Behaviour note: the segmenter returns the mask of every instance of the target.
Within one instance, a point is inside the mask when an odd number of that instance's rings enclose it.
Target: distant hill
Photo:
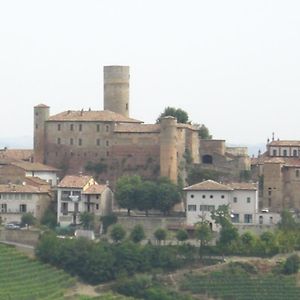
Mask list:
[[[0,137],[0,149],[2,149],[6,147],[10,149],[33,149],[33,140],[32,136],[21,136],[19,137]]]

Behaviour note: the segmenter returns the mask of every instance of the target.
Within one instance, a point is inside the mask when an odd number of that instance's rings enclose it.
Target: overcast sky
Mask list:
[[[0,96],[1,104],[0,127],[0,138],[32,135],[33,121],[33,106],[40,103],[50,105],[52,114],[71,109],[78,110],[91,108],[95,110],[103,109],[103,65],[129,65],[131,74],[130,91],[130,116],[152,124],[167,105],[177,107],[187,111],[192,121],[205,124],[216,138],[226,139],[228,143],[241,144],[252,144],[264,142],[273,132],[282,139],[300,139],[300,1],[256,0],[194,0],[177,1],[173,0],[69,0],[50,1],[36,0],[0,0]]]

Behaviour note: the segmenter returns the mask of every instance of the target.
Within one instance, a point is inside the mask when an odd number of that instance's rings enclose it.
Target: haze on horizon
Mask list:
[[[249,1],[231,0],[200,1],[194,0],[181,1],[97,0],[80,1],[76,0],[28,1],[14,0],[8,1],[0,0],[0,97],[2,105],[0,123],[0,138],[31,136],[33,129],[33,106],[42,103],[50,105],[52,115],[68,109],[78,110],[91,108],[95,110],[103,109],[103,65],[129,65],[131,74],[130,91],[130,116],[152,124],[167,105],[185,109],[194,123],[205,123],[215,138],[225,139],[232,144],[249,144],[264,143],[275,131],[276,138],[300,140],[298,130],[300,123],[299,113],[300,109],[300,5],[300,1],[258,0]]]

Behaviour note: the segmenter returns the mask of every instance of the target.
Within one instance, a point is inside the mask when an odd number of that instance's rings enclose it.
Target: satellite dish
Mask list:
[[[78,202],[79,200],[79,196],[77,195],[73,195],[68,197],[74,202]]]

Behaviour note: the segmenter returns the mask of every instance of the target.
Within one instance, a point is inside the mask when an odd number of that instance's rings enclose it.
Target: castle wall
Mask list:
[[[225,140],[212,140],[200,139],[200,153],[201,157],[202,155],[215,153],[221,155],[225,155],[226,146],[225,145]]]

